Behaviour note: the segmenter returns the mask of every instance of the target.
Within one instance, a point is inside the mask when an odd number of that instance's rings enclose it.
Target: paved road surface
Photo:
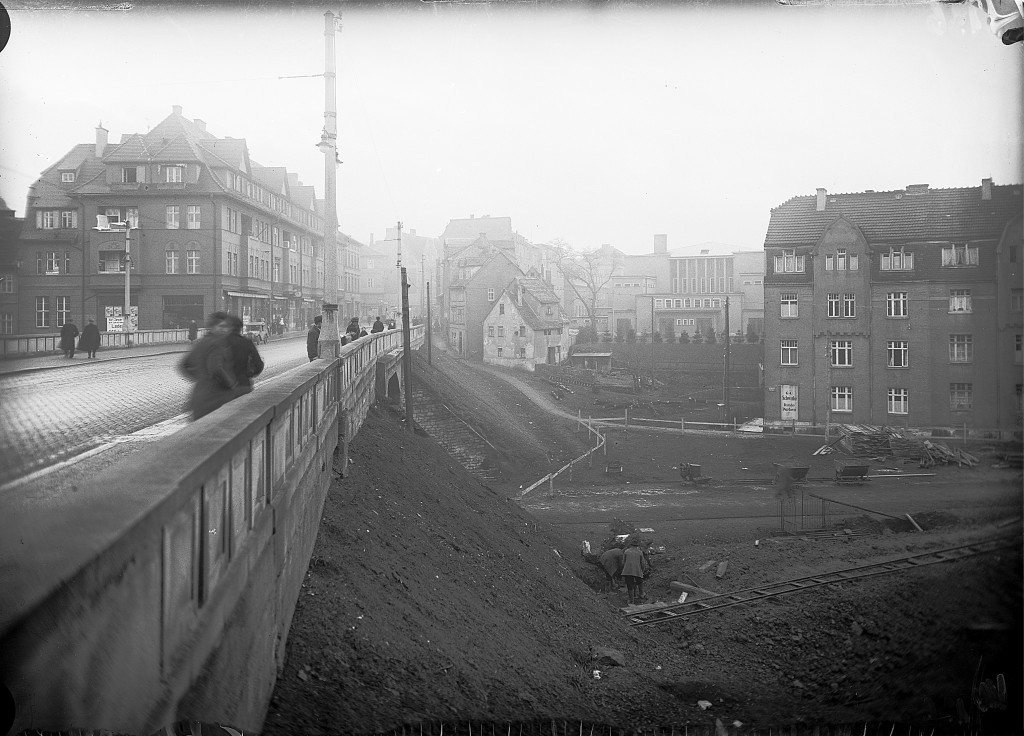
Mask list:
[[[180,345],[101,353],[103,360],[39,358],[33,363],[18,361],[19,366],[4,365],[5,374],[0,376],[0,401],[5,409],[0,414],[0,466],[3,470],[0,491],[23,482],[27,476],[89,453],[126,443],[150,441],[175,431],[187,422],[186,403],[191,384],[176,368],[186,349]],[[305,348],[301,338],[276,340],[259,348],[267,366],[255,385],[259,386],[306,361]],[[45,369],[24,371],[20,364]]]

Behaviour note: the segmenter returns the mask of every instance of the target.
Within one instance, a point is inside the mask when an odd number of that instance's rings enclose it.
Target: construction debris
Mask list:
[[[951,449],[945,444],[916,436],[912,430],[866,425],[838,425],[840,436],[838,440],[821,447],[812,454],[827,454],[836,445],[851,456],[880,460],[891,456],[918,459],[921,467],[931,467],[938,464],[956,464],[962,467],[975,467],[980,461],[977,457],[959,448]]]

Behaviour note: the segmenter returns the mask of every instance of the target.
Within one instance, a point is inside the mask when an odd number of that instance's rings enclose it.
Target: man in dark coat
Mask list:
[[[87,353],[88,358],[95,358],[100,342],[100,333],[93,318],[89,318],[88,323],[83,329],[79,340],[78,349]]]
[[[307,355],[311,363],[318,358],[319,352],[318,344],[321,332],[322,316],[315,316],[313,325],[307,334]]]
[[[60,348],[64,353],[65,357],[73,359],[76,347],[75,340],[79,334],[79,330],[72,320],[69,316],[60,331]]]
[[[188,330],[188,338],[190,343],[194,343],[197,338],[198,332],[198,327],[196,321],[192,320],[189,325]]]
[[[360,338],[360,329],[357,317],[352,317],[346,329],[346,334],[350,342]]]
[[[385,328],[382,320],[380,316],[378,316],[375,321],[371,329],[371,333],[376,333],[384,331]]]
[[[227,319],[228,315],[224,312],[214,312],[207,321],[208,333],[198,341],[181,362],[180,368],[194,383],[189,405],[194,419],[198,419],[212,412],[235,397],[234,389],[237,383],[231,367],[231,357],[226,338],[230,328]]]
[[[607,592],[619,589],[619,585],[624,558],[623,550],[620,545],[615,545],[602,553],[599,559],[599,563],[606,576]]]
[[[242,319],[235,315],[229,315],[228,320],[230,331],[226,338],[231,357],[231,366],[237,383],[235,387],[235,397],[249,393],[253,390],[252,379],[260,374],[264,368],[264,363],[253,341],[242,335],[243,323]]]

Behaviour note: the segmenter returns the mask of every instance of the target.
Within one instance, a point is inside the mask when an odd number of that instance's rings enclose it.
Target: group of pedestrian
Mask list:
[[[643,590],[643,581],[650,571],[651,567],[646,555],[641,547],[639,538],[635,534],[628,539],[628,545],[616,544],[602,553],[598,561],[606,577],[607,592],[619,590],[619,580],[624,580],[627,588],[627,599],[629,604],[640,604],[646,597]]]
[[[364,326],[360,326],[358,317],[352,317],[346,327],[345,332],[339,336],[340,344],[344,345],[372,333],[383,331],[384,327],[379,316],[369,334]],[[317,315],[314,319],[313,324],[307,334],[307,356],[311,362],[319,357],[319,349],[318,345],[322,329],[322,316]]]
[[[194,419],[199,419],[233,399],[251,392],[253,388],[253,379],[264,371],[264,363],[254,343],[242,334],[243,322],[239,316],[223,312],[214,312],[207,320],[208,332],[193,347],[180,363],[180,368],[194,383],[189,405]]]
[[[88,323],[80,333],[77,326],[69,316],[61,328],[59,346],[66,358],[73,360],[76,350],[87,353],[88,358],[95,358],[100,344],[100,334],[93,318],[88,318]],[[76,337],[78,339],[76,347]]]

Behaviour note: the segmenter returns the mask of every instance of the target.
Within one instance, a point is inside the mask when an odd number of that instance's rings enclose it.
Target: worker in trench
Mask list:
[[[634,535],[629,538],[628,545],[623,552],[623,564],[621,574],[626,583],[628,604],[640,604],[646,597],[643,591],[643,584],[644,578],[650,570],[650,564],[644,552],[640,546],[640,540],[638,535]]]

